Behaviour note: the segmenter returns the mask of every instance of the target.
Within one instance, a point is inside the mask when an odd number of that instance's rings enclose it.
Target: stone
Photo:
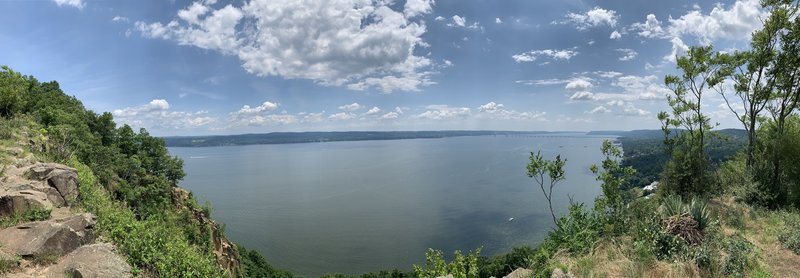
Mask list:
[[[38,163],[29,167],[25,175],[29,179],[45,182],[48,186],[56,189],[63,199],[65,204],[69,205],[73,204],[78,197],[78,179],[77,170],[60,164],[50,163]]]
[[[506,278],[525,278],[530,277],[533,273],[533,271],[529,269],[519,268],[517,268],[517,269],[510,273],[506,276],[503,277]]]
[[[131,268],[124,258],[114,252],[114,246],[108,243],[98,243],[80,247],[66,256],[57,264],[48,268],[45,272],[45,277],[63,277],[66,275],[72,275],[69,277],[81,277],[85,278],[100,277],[132,277]]]
[[[67,225],[48,221],[40,221],[38,222],[31,222],[0,230],[0,242],[4,249],[17,255],[25,257],[32,257],[44,255],[49,255],[60,256],[72,251],[79,247],[83,242],[81,236]]]
[[[89,213],[84,213],[80,214],[77,214],[66,218],[54,219],[53,222],[64,224],[68,226],[80,236],[82,242],[80,243],[85,244],[91,243],[95,240],[94,227],[96,225],[97,219],[93,214]]]
[[[52,207],[52,204],[49,200],[48,195],[42,192],[31,190],[23,190],[19,191],[7,192],[0,197],[0,217],[7,217],[33,209],[48,209]]]
[[[571,273],[564,273],[564,271],[563,270],[559,268],[555,268],[552,272],[551,274],[551,278],[575,278],[575,276]]]

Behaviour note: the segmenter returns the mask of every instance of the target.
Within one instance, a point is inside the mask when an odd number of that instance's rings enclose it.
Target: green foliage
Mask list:
[[[791,215],[784,216],[784,227],[778,237],[779,241],[781,242],[782,246],[790,250],[796,254],[800,255],[800,218],[795,214]]]
[[[682,198],[680,195],[676,195],[672,194],[674,195],[669,195],[664,198],[662,204],[663,208],[662,212],[662,216],[665,218],[675,216],[679,216],[683,214],[684,210]]]
[[[595,211],[599,213],[606,225],[605,231],[616,234],[620,233],[625,229],[622,215],[625,205],[621,188],[635,174],[635,170],[631,167],[621,167],[619,161],[622,155],[622,151],[613,145],[609,140],[605,140],[602,145],[601,151],[605,157],[601,164],[602,170],[596,165],[592,165],[590,170],[597,175],[597,180],[602,182],[601,185],[603,194],[595,199]]]
[[[89,167],[72,158],[68,164],[72,167],[77,169],[80,183],[79,191],[82,197],[82,204],[88,211],[97,215],[98,222],[96,228],[102,236],[114,242],[128,258],[128,262],[139,270],[159,277],[222,277],[223,273],[216,265],[214,258],[210,254],[201,252],[189,242],[182,230],[176,216],[167,213],[160,217],[153,217],[142,220],[137,219],[136,215],[122,202],[113,200],[99,183]]]
[[[258,277],[281,278],[291,278],[296,276],[285,270],[275,268],[268,263],[264,257],[254,250],[247,250],[246,248],[239,246],[238,248],[238,252],[240,256],[240,269],[236,276],[241,277]]]
[[[19,266],[19,260],[16,258],[0,258],[0,274],[2,274],[10,272]]]
[[[602,222],[595,214],[585,209],[583,203],[572,203],[569,208],[569,213],[559,218],[557,228],[549,233],[547,244],[558,246],[558,249],[563,249],[573,254],[582,254],[588,252],[594,245],[598,239]]]
[[[10,117],[20,112],[25,105],[24,93],[27,88],[28,84],[27,80],[19,73],[14,71],[7,66],[2,66],[0,69],[0,117]]]
[[[415,274],[419,277],[430,278],[444,276],[451,274],[456,278],[479,278],[479,271],[478,262],[480,248],[465,256],[458,250],[455,251],[453,260],[449,263],[446,262],[443,257],[443,253],[439,250],[429,249],[426,253],[426,263],[425,267],[414,265],[413,267]]]
[[[704,231],[710,224],[712,220],[710,212],[708,208],[707,202],[703,201],[694,196],[686,208],[688,215],[694,219],[698,223],[698,227],[697,227],[700,231]]]
[[[753,245],[740,235],[734,235],[726,240],[725,250],[728,254],[723,267],[724,274],[733,277],[745,277],[746,272],[750,263],[749,256],[753,249]]]
[[[540,187],[548,203],[554,224],[557,224],[557,220],[552,205],[552,193],[553,189],[557,183],[565,179],[565,174],[564,167],[567,159],[562,159],[560,155],[556,156],[555,160],[546,160],[541,155],[541,150],[535,154],[532,152],[530,153],[529,162],[527,166],[527,174],[529,178],[533,178]],[[546,180],[545,176],[549,177],[549,188],[546,192],[545,187]]]
[[[41,221],[49,219],[51,213],[51,209],[31,209],[23,212],[12,215],[12,216],[0,218],[0,227],[4,228],[20,224],[20,223],[32,221]]]

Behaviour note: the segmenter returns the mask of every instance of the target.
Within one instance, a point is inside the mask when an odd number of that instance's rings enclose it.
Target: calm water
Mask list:
[[[565,212],[570,194],[576,201],[589,202],[601,191],[588,166],[601,160],[600,148],[603,138],[569,134],[570,137],[516,137],[492,136],[380,141],[368,141],[196,148],[170,148],[172,153],[184,159],[187,176],[181,184],[202,200],[209,200],[214,205],[214,218],[227,225],[226,233],[234,241],[261,252],[271,264],[312,278],[328,272],[354,274],[392,268],[410,269],[410,265],[424,263],[424,254],[428,247],[451,253],[454,249],[469,250],[482,246],[485,256],[508,251],[514,246],[538,243],[553,224],[540,188],[524,174],[530,151],[541,149],[548,159],[559,153],[567,158],[567,179],[554,192],[554,205],[559,212]]]

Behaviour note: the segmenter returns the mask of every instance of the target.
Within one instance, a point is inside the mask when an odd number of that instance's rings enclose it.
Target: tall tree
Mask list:
[[[565,174],[564,167],[567,159],[561,159],[561,155],[556,156],[555,160],[546,160],[541,155],[541,150],[535,154],[531,151],[529,161],[527,168],[527,175],[535,180],[540,187],[548,203],[551,214],[554,224],[559,225],[552,206],[553,189],[557,183],[565,179]],[[549,178],[549,190],[544,189],[547,182],[545,177]]]
[[[771,184],[776,193],[779,203],[786,203],[787,191],[781,181],[782,169],[782,156],[778,147],[782,141],[785,133],[787,118],[793,114],[800,100],[800,20],[797,16],[798,4],[791,1],[767,1],[777,8],[776,24],[780,24],[779,37],[779,50],[774,60],[774,66],[768,71],[768,75],[773,79],[773,88],[771,98],[768,104],[767,109],[776,128],[772,139],[774,143],[771,151],[772,155],[772,173]]]
[[[677,57],[677,67],[684,73],[680,76],[670,75],[665,76],[665,83],[672,92],[668,97],[668,103],[672,109],[671,113],[661,111],[658,116],[665,134],[667,148],[673,157],[667,167],[666,179],[670,188],[682,194],[702,193],[709,181],[707,176],[708,162],[706,151],[708,133],[713,127],[708,116],[702,112],[702,101],[708,90],[722,83],[722,75],[717,73],[723,68],[717,55],[713,54],[711,45],[704,47],[691,47],[685,56]],[[668,136],[673,129],[681,129],[672,137]]]
[[[782,28],[786,10],[778,7],[768,7],[770,11],[770,16],[764,23],[764,27],[752,33],[751,50],[729,54],[722,54],[718,57],[723,68],[719,73],[723,79],[731,78],[733,82],[733,97],[728,90],[729,86],[718,86],[714,87],[723,98],[727,106],[747,132],[748,142],[746,153],[746,166],[749,170],[753,164],[753,155],[757,140],[757,133],[759,120],[770,99],[774,83],[774,76],[769,74],[769,70],[774,67],[774,61],[777,54],[776,48],[779,41],[779,32]],[[733,99],[734,95],[739,99],[741,109]]]

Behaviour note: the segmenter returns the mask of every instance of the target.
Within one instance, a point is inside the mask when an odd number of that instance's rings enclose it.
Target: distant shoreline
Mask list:
[[[419,139],[428,139],[473,136],[534,136],[562,134],[601,135],[619,136],[620,131],[592,131],[588,132],[582,131],[494,131],[482,130],[476,131],[451,130],[447,131],[375,131],[311,132],[277,132],[258,134],[223,135],[201,136],[178,136],[162,137],[165,141],[167,147],[207,147],[270,144],[285,144],[331,142],[352,141]]]

